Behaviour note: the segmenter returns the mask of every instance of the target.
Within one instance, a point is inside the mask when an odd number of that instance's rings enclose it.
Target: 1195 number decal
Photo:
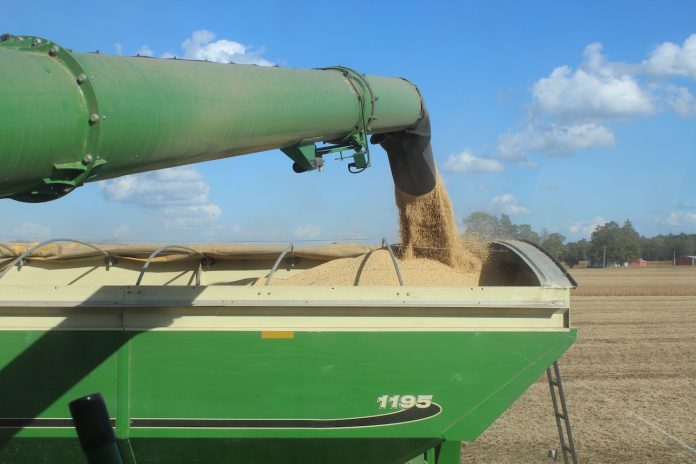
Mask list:
[[[433,395],[380,395],[377,399],[379,409],[409,409],[414,407],[419,408],[428,408],[432,403]]]

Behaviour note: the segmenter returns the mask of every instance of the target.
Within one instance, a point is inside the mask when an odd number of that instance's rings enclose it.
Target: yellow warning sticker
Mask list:
[[[294,339],[294,331],[261,331],[261,339]]]

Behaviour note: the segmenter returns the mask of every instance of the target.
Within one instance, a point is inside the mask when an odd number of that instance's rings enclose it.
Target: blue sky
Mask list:
[[[1,32],[43,36],[75,50],[127,55],[182,56],[298,67],[317,67],[341,64],[372,74],[405,77],[419,85],[431,113],[435,156],[453,201],[458,222],[475,210],[509,214],[514,222],[557,231],[572,240],[587,237],[595,224],[629,218],[643,235],[696,230],[696,1],[532,2],[502,1],[452,2],[214,2],[2,2]],[[381,239],[397,237],[397,220],[391,179],[385,153],[374,148],[373,167],[359,175],[349,175],[343,163],[329,160],[323,173],[292,174],[288,159],[276,150],[103,183],[90,184],[55,202],[33,205],[0,199],[0,240],[70,237],[94,240],[191,242],[206,241]]]

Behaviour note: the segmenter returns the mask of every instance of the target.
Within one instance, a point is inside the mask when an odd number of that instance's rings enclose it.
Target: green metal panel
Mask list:
[[[45,433],[40,439],[34,438],[15,438],[8,440],[6,436],[0,436],[0,444],[2,447],[0,450],[0,462],[11,464],[41,463],[42,464],[76,464],[86,462],[84,454],[80,448],[79,442],[76,437],[66,438],[53,438],[49,433]],[[7,433],[1,430],[0,433]]]
[[[117,383],[117,360],[114,354],[129,336],[119,332],[102,332],[82,331],[76,332],[54,331],[0,331],[0,418],[69,418],[68,402],[96,391],[102,392],[108,408],[113,414],[116,410]]]
[[[433,401],[443,408],[440,414],[427,420],[386,427],[321,430],[321,437],[364,437],[443,436],[456,440],[473,440],[573,342],[574,332],[526,332],[381,333],[296,333],[293,339],[265,340],[255,332],[226,333],[183,332],[175,335],[167,332],[147,332],[133,340],[132,383],[133,402],[130,415],[145,418],[180,417],[216,418],[223,417],[316,418],[320,419],[361,417],[379,414],[377,398],[382,395],[434,395]],[[275,431],[246,429],[215,432],[226,436],[306,436],[306,430]]]
[[[204,332],[154,331],[127,335],[123,332],[89,332],[53,330],[43,334],[9,331],[0,332],[0,380],[4,387],[10,375],[15,376],[0,405],[3,417],[68,417],[67,403],[75,397],[101,389],[113,414],[128,414],[127,420],[116,416],[117,434],[122,441],[129,437],[136,462],[193,462],[193,452],[200,462],[291,462],[332,462],[403,463],[445,440],[456,442],[475,439],[556,359],[574,342],[575,332],[411,332],[391,333],[369,332],[299,332],[291,338],[267,339],[258,332]],[[0,462],[73,462],[68,457],[76,449],[74,437],[72,428],[28,427],[0,429],[6,443],[0,454]],[[381,395],[429,395],[442,410],[419,420],[345,427],[254,425],[254,420],[281,419],[348,420],[404,412],[402,407],[379,409]],[[246,426],[215,424],[215,419],[252,420]],[[277,460],[285,452],[293,456],[292,460]],[[175,420],[175,425],[155,422],[162,419]],[[53,379],[60,379],[59,386],[51,386]]]
[[[74,53],[45,40],[32,48],[32,38],[7,37],[0,45],[0,104],[4,116],[0,131],[0,197],[33,192],[34,201],[44,200],[39,189],[52,181],[63,182],[48,195],[60,195],[87,181],[110,178],[126,174],[312,142],[344,140],[364,129],[377,133],[403,129],[413,125],[421,115],[421,99],[416,87],[402,79],[365,76],[342,69],[309,70],[136,57],[117,57],[91,53]]]

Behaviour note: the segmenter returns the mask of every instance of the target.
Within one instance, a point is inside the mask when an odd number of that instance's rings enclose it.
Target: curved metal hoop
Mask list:
[[[65,242],[76,243],[85,246],[101,253],[106,257],[106,269],[108,270],[117,260],[110,254],[104,250],[88,243],[73,239],[65,238],[59,238],[57,239],[53,239],[38,243],[38,244],[26,250],[19,255],[0,272],[0,278],[2,278],[10,269],[16,265],[21,265],[25,262],[24,260],[36,250],[50,244],[58,242]]]
[[[158,249],[151,253],[142,267],[135,285],[140,286],[145,273],[153,260],[158,256],[165,251],[172,249],[177,249],[187,251],[189,255],[197,254],[201,256],[205,259],[206,255],[203,253],[184,246],[178,245],[168,245]],[[200,286],[200,277],[201,267],[200,264],[196,272],[196,286]]]
[[[387,242],[383,237],[381,247],[387,249],[390,255],[392,261],[395,268],[400,287],[405,285],[404,284],[402,276],[398,262],[394,253],[391,247]]]
[[[288,253],[294,253],[294,244],[290,244],[290,246],[280,254],[274,263],[266,279],[264,286],[268,286],[270,283],[273,275],[284,258]]]

